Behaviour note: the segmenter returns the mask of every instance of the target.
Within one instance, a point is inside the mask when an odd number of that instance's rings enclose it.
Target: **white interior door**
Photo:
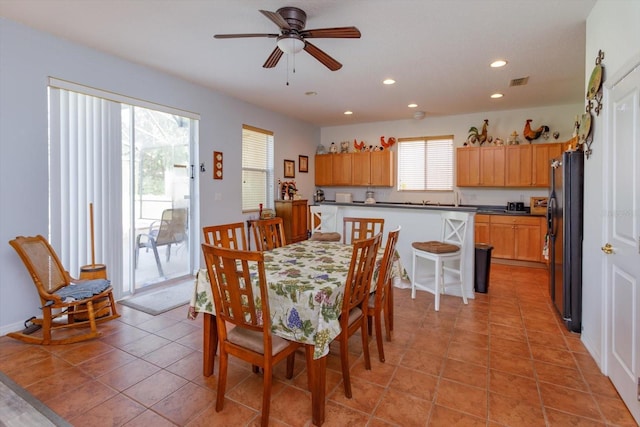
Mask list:
[[[608,298],[607,335],[607,373],[638,423],[640,423],[640,325],[640,222],[639,218],[640,206],[640,65],[612,87],[605,110],[609,115],[609,126],[607,138],[610,142],[608,177],[604,177],[605,188],[609,189],[606,241],[611,247],[610,253],[605,256]],[[610,251],[604,248],[605,253]]]

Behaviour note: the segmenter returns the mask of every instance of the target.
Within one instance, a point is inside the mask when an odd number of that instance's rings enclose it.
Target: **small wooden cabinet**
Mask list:
[[[542,251],[544,243],[544,228],[545,222],[544,217],[532,216],[496,215],[490,215],[489,232],[489,236],[490,243],[493,247],[492,256],[499,259],[506,259],[523,261],[544,262]],[[484,231],[476,230],[476,236]],[[486,227],[482,223],[481,228]]]
[[[505,166],[505,186],[510,187],[523,187],[530,186],[532,182],[532,145],[512,145],[505,148],[506,159]]]
[[[283,218],[285,235],[287,243],[292,243],[301,241],[307,239],[307,234],[308,228],[307,223],[308,213],[307,200],[295,200],[291,201],[275,201],[276,216]]]
[[[505,180],[505,146],[495,146],[493,147],[484,147],[480,149],[480,185],[484,186],[497,187],[504,186]]]
[[[475,243],[484,243],[488,244],[491,242],[490,227],[490,215],[479,214],[475,216],[475,230],[474,239]]]
[[[456,178],[457,186],[461,187],[468,186],[480,186],[480,147],[461,147],[457,149],[456,161]]]
[[[394,183],[394,159],[392,151],[384,150],[383,151],[371,152],[344,153],[319,155],[315,155],[315,186],[381,186],[392,187]]]
[[[550,163],[552,159],[560,157],[563,150],[563,144],[535,144],[531,146],[532,148],[532,180],[531,185],[537,187],[548,187],[550,184]]]

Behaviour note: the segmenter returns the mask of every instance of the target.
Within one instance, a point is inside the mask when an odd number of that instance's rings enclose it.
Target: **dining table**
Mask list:
[[[345,284],[352,256],[353,246],[336,242],[322,242],[306,240],[264,252],[264,262],[271,316],[271,332],[277,336],[304,344],[309,380],[309,387],[312,397],[312,422],[319,427],[324,422],[326,383],[326,357],[329,352],[329,345],[341,332],[339,320],[345,288]],[[198,272],[195,282],[195,288],[189,308],[189,317],[194,320],[199,313],[203,313],[203,376],[212,376],[218,339],[217,334],[215,312],[207,270],[203,269]],[[384,253],[384,248],[379,249],[371,286],[375,285],[380,263]],[[392,275],[398,277],[406,275],[396,254]],[[250,267],[256,270],[257,264]],[[258,287],[257,281],[253,286]]]

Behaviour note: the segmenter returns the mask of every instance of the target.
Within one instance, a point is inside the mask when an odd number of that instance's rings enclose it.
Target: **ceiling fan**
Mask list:
[[[260,10],[261,13],[277,25],[280,30],[280,34],[259,33],[255,34],[215,34],[214,38],[221,39],[255,37],[277,38],[277,45],[264,64],[264,68],[274,68],[284,53],[297,53],[303,49],[332,71],[339,70],[343,65],[307,40],[313,38],[361,38],[361,33],[355,26],[347,27],[327,28],[304,30],[307,16],[303,10],[295,7],[282,7],[275,12]]]

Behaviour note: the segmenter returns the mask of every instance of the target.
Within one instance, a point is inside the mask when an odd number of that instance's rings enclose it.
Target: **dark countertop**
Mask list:
[[[477,214],[502,215],[527,216],[545,216],[542,214],[531,214],[528,208],[524,211],[507,211],[504,206],[486,205],[460,205],[456,207],[452,204],[427,204],[407,202],[379,202],[372,204],[366,204],[362,201],[355,201],[351,203],[336,202],[331,200],[326,200],[317,204],[321,204],[343,206],[357,206],[373,208],[388,208],[411,209],[419,209],[441,211],[475,212]]]

